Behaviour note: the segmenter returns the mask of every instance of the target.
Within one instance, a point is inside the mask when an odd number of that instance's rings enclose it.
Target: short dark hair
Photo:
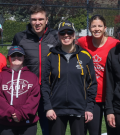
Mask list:
[[[89,22],[89,27],[90,27],[92,22],[95,20],[97,20],[97,19],[102,21],[104,25],[105,26],[106,26],[106,22],[105,18],[101,15],[96,15],[92,16]]]
[[[45,12],[46,16],[47,17],[48,17],[48,13],[45,7],[46,6],[34,5],[30,7],[29,11],[29,15],[31,15],[35,13],[41,12]]]

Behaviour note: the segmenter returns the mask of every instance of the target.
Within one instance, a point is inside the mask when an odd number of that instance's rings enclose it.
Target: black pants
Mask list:
[[[120,114],[115,114],[116,127],[117,133],[116,135],[120,135]]]
[[[35,124],[31,126],[17,127],[11,127],[0,125],[0,135],[36,135],[37,131],[37,124]]]
[[[94,107],[93,116],[93,120],[90,122],[86,124],[85,125],[85,132],[87,135],[87,129],[89,131],[89,135],[101,135],[101,127],[102,123],[103,113],[104,112],[105,119],[106,123],[107,131],[107,135],[116,135],[116,128],[112,128],[108,126],[106,119],[105,108],[104,110],[105,103],[96,103]]]
[[[65,135],[66,127],[67,127],[67,123],[69,120],[70,127],[71,135],[84,135],[84,126],[85,120],[84,122],[84,117],[80,117],[79,119],[79,117],[71,116],[57,116],[57,119],[53,121],[50,121],[49,119],[49,131],[50,135]]]

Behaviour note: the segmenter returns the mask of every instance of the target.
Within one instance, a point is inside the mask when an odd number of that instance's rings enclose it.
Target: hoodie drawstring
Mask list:
[[[12,70],[12,78],[11,83],[12,87],[11,94],[11,100],[10,105],[13,105],[13,94],[14,90],[13,86],[14,76],[14,70]],[[21,72],[21,69],[18,74],[17,83],[16,98],[18,98],[19,85],[19,81]]]
[[[13,80],[14,74],[14,70],[12,70],[12,78],[11,82],[12,86],[11,95],[11,100],[10,105],[13,105],[13,90],[14,92],[13,87]]]
[[[19,81],[21,72],[21,69],[18,74],[17,83],[17,87],[16,98],[18,98],[19,85]]]
[[[58,78],[60,78],[60,54],[58,54]]]
[[[79,58],[77,53],[76,55],[77,59],[79,64],[81,68],[81,75],[84,75],[83,69],[80,63]]]

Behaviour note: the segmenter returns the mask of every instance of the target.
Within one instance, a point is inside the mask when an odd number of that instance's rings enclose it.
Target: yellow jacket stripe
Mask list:
[[[60,54],[58,54],[58,78],[60,78]]]
[[[91,81],[87,89],[91,86],[92,82],[92,78],[90,72],[88,65],[86,65],[86,66],[88,70]]]
[[[83,69],[79,61],[79,58],[77,53],[76,55],[77,59],[79,64],[81,68],[81,75],[84,75]]]
[[[51,52],[47,54],[47,58],[51,53],[53,52]]]
[[[83,50],[80,52],[87,54],[90,58],[91,60],[91,56],[87,51]]]

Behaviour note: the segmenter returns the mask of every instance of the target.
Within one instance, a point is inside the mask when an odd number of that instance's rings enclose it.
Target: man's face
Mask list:
[[[45,12],[39,12],[37,13],[31,14],[30,18],[30,22],[33,29],[36,34],[40,37],[42,36],[45,30],[46,25],[48,21],[48,17],[47,19],[46,14]]]

